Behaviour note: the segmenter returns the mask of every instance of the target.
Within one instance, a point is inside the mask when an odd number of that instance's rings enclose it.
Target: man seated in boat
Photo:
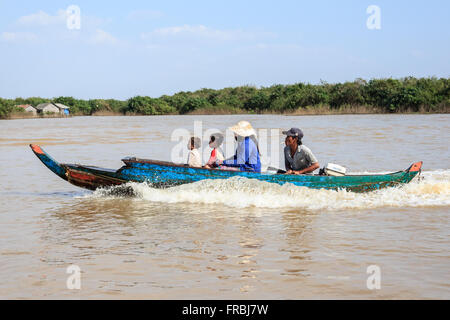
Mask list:
[[[319,168],[319,162],[310,149],[302,144],[303,132],[298,128],[291,128],[290,130],[281,132],[286,136],[285,142],[286,146],[284,150],[286,174],[304,174],[311,173]]]
[[[239,123],[229,129],[234,132],[237,143],[237,147],[236,154],[232,158],[225,160],[217,160],[217,164],[220,165],[220,169],[229,170],[253,172],[261,173],[261,165],[259,149],[255,131],[249,122],[245,121],[240,121]]]

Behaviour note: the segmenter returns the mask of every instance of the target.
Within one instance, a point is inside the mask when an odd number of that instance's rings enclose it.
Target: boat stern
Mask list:
[[[414,172],[420,172],[422,167],[423,163],[422,161],[418,162],[417,162],[411,165],[406,171],[409,172],[413,173]]]

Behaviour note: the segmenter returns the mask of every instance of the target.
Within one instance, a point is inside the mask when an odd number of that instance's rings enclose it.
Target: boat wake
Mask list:
[[[329,209],[333,210],[346,209],[360,209],[386,207],[413,207],[450,206],[450,170],[439,170],[437,171],[423,172],[420,180],[416,178],[408,184],[400,187],[383,189],[367,193],[355,193],[346,191],[318,190],[295,186],[291,184],[280,185],[241,177],[235,177],[225,180],[205,180],[190,184],[164,189],[157,189],[145,183],[131,183],[121,186],[98,190],[87,196],[96,198],[121,197],[133,197],[140,200],[165,203],[216,204],[240,208],[251,207],[274,208],[292,207],[313,210]]]

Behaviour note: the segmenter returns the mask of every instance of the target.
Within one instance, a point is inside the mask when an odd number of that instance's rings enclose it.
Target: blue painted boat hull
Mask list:
[[[149,182],[153,187],[162,188],[185,184],[208,179],[226,179],[238,176],[282,185],[286,183],[316,189],[330,189],[334,190],[343,189],[355,192],[366,192],[388,187],[393,187],[410,182],[421,170],[422,162],[415,163],[405,170],[388,174],[376,175],[350,175],[338,177],[313,175],[300,175],[270,174],[234,171],[199,168],[193,168],[168,162],[131,158],[121,159],[126,164],[117,170],[88,166],[69,164],[59,164],[37,145],[30,145],[37,157],[53,172],[65,180],[75,185],[92,190],[99,188],[124,184],[128,182]]]

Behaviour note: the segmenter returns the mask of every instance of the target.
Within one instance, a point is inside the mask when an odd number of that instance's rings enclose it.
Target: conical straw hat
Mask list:
[[[235,133],[239,136],[244,137],[252,136],[253,134],[256,138],[256,132],[248,121],[240,121],[235,125],[229,128],[229,129]]]

